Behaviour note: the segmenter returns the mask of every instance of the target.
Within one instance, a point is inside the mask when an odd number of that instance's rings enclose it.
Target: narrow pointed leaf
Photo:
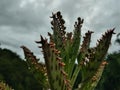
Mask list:
[[[69,80],[67,78],[67,74],[64,70],[64,66],[66,65],[62,62],[62,57],[61,59],[59,55],[60,53],[58,52],[60,51],[55,48],[55,44],[52,42],[48,43],[46,39],[43,39],[42,35],[41,37],[41,41],[43,53],[44,55],[45,63],[47,71],[48,78],[50,86],[52,90],[67,90],[71,88],[70,85],[69,81],[68,83]]]

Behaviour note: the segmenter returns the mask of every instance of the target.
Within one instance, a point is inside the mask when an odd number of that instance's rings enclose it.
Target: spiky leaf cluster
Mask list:
[[[92,49],[90,46],[92,31],[88,31],[83,38],[82,44],[81,41],[81,30],[84,20],[80,18],[77,19],[77,22],[75,22],[74,29],[74,31],[72,32],[67,32],[65,31],[66,27],[64,26],[65,22],[63,18],[62,17],[61,12],[56,12],[58,13],[53,13],[51,17],[52,19],[51,23],[52,27],[53,33],[49,33],[48,31],[48,34],[50,38],[49,42],[41,36],[40,40],[35,43],[42,45],[38,47],[42,48],[42,50],[44,57],[45,61],[45,65],[41,65],[31,51],[30,51],[24,46],[22,47],[25,53],[26,58],[29,65],[33,71],[37,70],[39,74],[40,72],[45,78],[45,82],[43,86],[45,86],[45,85],[52,90],[71,90],[75,89],[74,87],[75,83],[79,81],[79,83],[77,83],[78,89],[79,90],[93,90],[96,86],[101,76],[105,66],[107,62],[104,59],[109,47],[112,35],[113,33],[114,35],[114,29],[109,30],[106,32],[105,33],[100,40],[98,40],[96,47],[92,47]],[[79,77],[79,72],[81,75],[80,80],[77,79],[78,75]],[[74,63],[77,61],[77,64]]]
[[[0,82],[0,90],[15,90],[13,89],[5,83],[1,81]]]

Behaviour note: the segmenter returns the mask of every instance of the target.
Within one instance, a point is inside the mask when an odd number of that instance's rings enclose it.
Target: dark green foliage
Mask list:
[[[21,59],[18,55],[7,49],[1,49],[0,47],[0,80],[5,82],[10,86],[16,90],[41,90],[41,87],[38,81],[28,69],[28,67],[25,61]]]
[[[40,60],[35,57],[37,56],[34,56],[34,55],[27,47],[23,46],[20,47],[23,48],[25,56],[25,59],[28,61],[26,61],[28,65],[29,70],[31,71],[36,79],[39,80],[40,86],[45,87],[43,88],[48,88],[49,86],[49,85],[46,80],[47,80],[47,77],[45,76],[46,72],[46,68],[44,64],[42,63],[37,62]]]
[[[120,90],[120,69],[119,71],[120,67],[120,52],[114,52],[113,54],[109,54],[107,59],[108,63],[108,64],[105,69],[103,73],[102,77],[96,89],[97,90]]]
[[[120,33],[118,33],[117,36],[117,38],[115,42],[119,44],[120,46]]]

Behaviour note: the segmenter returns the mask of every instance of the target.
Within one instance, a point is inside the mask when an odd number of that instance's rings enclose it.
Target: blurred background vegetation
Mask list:
[[[96,90],[120,90],[120,69],[119,71],[120,67],[120,50],[117,51],[110,54],[108,54],[107,58],[108,64],[105,68],[103,74],[99,83],[97,87],[96,86]],[[118,35],[117,33],[117,37],[115,43],[115,44],[119,44],[120,46],[120,37],[119,39],[120,35],[120,32]]]
[[[28,68],[27,63],[23,60],[15,53],[7,49],[1,49],[0,47],[0,81],[2,81],[6,83],[14,89],[17,90],[41,90],[41,87],[38,80],[36,80],[36,78],[32,75],[34,75]]]
[[[23,60],[15,53],[10,50],[6,49],[4,49],[0,48],[0,81],[2,81],[6,83],[14,89],[17,90],[41,90],[41,86],[40,85],[39,80],[36,79],[34,74],[28,69],[27,63]],[[120,69],[119,71],[120,67],[120,50],[117,51],[113,53],[109,54],[108,54],[107,58],[108,64],[105,69],[102,76],[100,81],[98,85],[95,90],[120,90]],[[118,34],[117,37],[116,41],[114,42],[117,42],[120,46],[120,37],[119,39],[120,34]]]

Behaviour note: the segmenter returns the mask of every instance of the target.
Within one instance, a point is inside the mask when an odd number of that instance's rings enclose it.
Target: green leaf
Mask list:
[[[46,81],[47,77],[47,76],[44,75],[48,72],[46,72],[46,68],[44,64],[38,62],[39,60],[35,57],[37,56],[34,56],[32,52],[26,47],[25,46],[21,46],[21,47],[23,50],[25,55],[25,59],[26,59],[28,65],[28,69],[30,69],[30,70],[34,75],[37,80],[39,80],[40,84],[44,87],[42,88],[48,88],[49,86],[48,82]]]
[[[48,78],[50,86],[52,90],[68,90],[70,87],[71,89],[69,81],[67,78],[67,75],[65,71],[64,70],[64,65],[65,65],[62,61],[62,59],[59,54],[60,54],[60,51],[55,48],[55,43],[51,42],[49,44],[45,38],[44,40],[42,36],[41,35],[41,39],[40,43],[42,44],[42,48],[45,61],[45,63],[47,71]]]

